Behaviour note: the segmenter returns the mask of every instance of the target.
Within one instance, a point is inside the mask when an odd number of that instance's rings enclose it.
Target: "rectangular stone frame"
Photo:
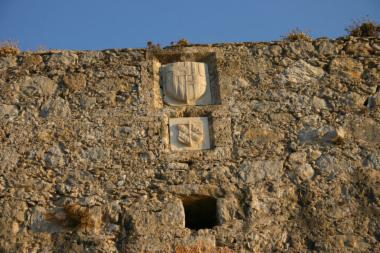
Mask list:
[[[149,117],[154,116],[160,120],[161,128],[160,134],[161,140],[159,152],[161,158],[167,161],[188,161],[201,158],[207,160],[217,160],[222,161],[231,159],[232,149],[231,116],[230,118],[229,104],[231,99],[232,83],[232,79],[226,74],[225,76],[221,71],[218,62],[220,51],[216,48],[211,49],[206,46],[201,46],[197,47],[177,47],[165,49],[155,49],[147,51],[146,61],[142,65],[142,77],[141,100],[144,105],[143,113]],[[196,106],[172,106],[164,104],[162,88],[160,85],[160,65],[178,61],[192,61],[203,62],[208,63],[209,71],[213,73],[210,76],[210,82],[212,86],[214,102],[210,105]],[[210,145],[210,149],[204,150],[197,150],[185,152],[174,152],[170,150],[169,129],[169,118],[179,118],[182,117],[208,117],[209,121]]]
[[[175,152],[185,151],[202,150],[206,150],[211,148],[211,143],[209,131],[209,121],[208,117],[184,117],[180,118],[169,118],[169,133],[170,149]],[[181,143],[178,139],[179,132],[178,125],[186,125],[188,124],[195,124],[199,125],[202,131],[201,139],[199,143],[195,143],[192,145],[186,145]],[[191,132],[191,126],[188,131]],[[191,135],[190,138],[191,140]]]
[[[154,93],[152,98],[154,101],[154,105],[156,109],[164,108],[164,96],[162,81],[160,77],[160,67],[167,64],[171,63],[187,61],[204,63],[207,64],[209,76],[211,101],[208,105],[217,105],[221,104],[221,100],[219,84],[219,73],[217,70],[217,52],[214,50],[206,50],[202,48],[195,51],[193,48],[179,48],[177,49],[172,49],[148,52],[147,57],[152,65],[152,80],[151,89]],[[176,105],[165,105],[166,106],[178,106]],[[206,106],[201,104],[195,106]],[[178,105],[180,106],[188,106],[186,105]]]

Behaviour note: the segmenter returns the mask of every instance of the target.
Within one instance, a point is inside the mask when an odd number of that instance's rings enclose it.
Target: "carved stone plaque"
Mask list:
[[[208,122],[208,117],[188,117],[186,118],[175,118],[169,119],[170,142],[171,150],[175,151],[190,150],[195,150],[210,149],[210,140]]]
[[[161,71],[164,91],[164,102],[171,105],[202,105],[211,104],[211,98],[210,85],[207,66],[205,63],[195,62],[176,62],[174,63],[168,64],[161,67]]]

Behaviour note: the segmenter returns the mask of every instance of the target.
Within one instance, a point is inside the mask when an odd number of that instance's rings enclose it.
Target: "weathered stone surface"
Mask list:
[[[371,152],[366,158],[364,162],[364,165],[369,166],[371,166],[377,170],[379,170],[380,172],[380,152],[378,151],[374,151],[376,152]]]
[[[13,56],[8,56],[6,57],[0,57],[0,71],[4,69],[17,66],[17,58]]]
[[[6,170],[9,169],[15,168],[20,157],[20,155],[15,148],[4,147],[3,146],[2,151],[0,154],[0,169]]]
[[[288,68],[286,70],[283,76],[282,77],[284,81],[287,81],[293,83],[308,83],[316,80],[324,75],[324,73],[323,69],[310,65],[310,64],[303,60],[298,60],[298,61]]]
[[[6,188],[6,183],[4,177],[0,177],[0,192],[3,192]]]
[[[350,58],[335,58],[330,62],[329,69],[330,73],[339,76],[345,80],[356,80],[360,79],[361,76],[363,72],[363,67],[361,63],[354,59]]]
[[[337,175],[347,170],[351,170],[352,168],[350,164],[350,161],[338,158],[329,154],[323,154],[315,161],[316,169],[320,170],[318,172],[324,176],[332,177],[333,178]]]
[[[272,180],[278,180],[281,176],[283,172],[283,161],[246,161],[241,165],[239,174],[241,179],[248,184],[254,184],[264,179],[269,181]]]
[[[53,53],[50,57],[47,63],[47,66],[53,69],[56,68],[66,68],[69,66],[75,65],[78,61],[78,56],[74,53],[66,51],[62,51],[64,52]]]
[[[380,68],[379,66],[375,68],[368,68],[364,70],[363,75],[364,78],[366,82],[369,86],[377,86],[380,80]],[[375,63],[374,63],[375,65],[377,64]]]
[[[304,152],[295,152],[291,154],[290,155],[288,160],[290,164],[294,165],[305,164],[307,161],[307,154]]]
[[[346,137],[346,132],[344,128],[340,127],[333,127],[328,125],[322,127],[318,129],[310,127],[307,127],[303,129],[299,132],[299,140],[302,144],[313,143],[338,143],[336,144],[343,142]]]
[[[67,101],[59,97],[55,99],[47,101],[42,107],[41,109],[40,116],[44,118],[53,117],[58,117],[62,119],[69,117],[71,112],[70,109],[69,105]]]
[[[321,132],[320,134],[322,137],[322,141],[328,142],[337,143],[343,142],[346,137],[346,131],[342,128],[340,127],[336,128],[329,126],[322,128],[320,132]]]
[[[49,219],[49,215],[45,208],[41,207],[36,207],[34,208],[33,208],[29,223],[30,223],[29,228],[34,232],[39,232],[52,233],[63,232],[64,228],[57,223],[53,223],[55,222],[50,218],[50,221]]]
[[[63,81],[64,83],[70,90],[75,91],[79,91],[85,88],[86,84],[86,77],[84,74],[80,74],[80,73],[78,74],[71,74],[64,76]]]
[[[325,99],[314,96],[312,100],[313,106],[316,111],[327,110],[328,110],[328,106],[327,103]]]
[[[16,106],[12,105],[0,104],[0,118],[2,118],[4,120],[12,120],[18,116],[18,108]]]
[[[57,88],[58,84],[49,78],[42,76],[34,76],[32,77],[26,76],[24,82],[20,84],[21,91],[24,95],[31,96],[37,96],[48,97],[52,95],[53,95]]]
[[[358,139],[359,140],[364,141],[371,144],[379,144],[380,142],[380,124],[374,120],[370,118],[365,118],[363,119],[357,120],[353,122],[352,123],[352,129],[354,137]]]
[[[378,110],[376,109],[380,108],[380,92],[378,92],[373,95],[368,97],[366,103],[365,102],[366,107],[370,109],[371,110]]]
[[[265,128],[253,128],[247,129],[247,130],[243,135],[243,141],[247,142],[248,141],[256,142],[257,143],[262,144],[272,142],[276,142],[281,140],[285,137],[284,136],[281,132],[273,130],[268,127],[267,128],[263,127]]]
[[[310,164],[301,164],[297,169],[298,176],[303,180],[310,180],[314,175],[314,170]]]
[[[129,49],[94,51],[75,51],[24,52],[0,57],[0,252],[282,252],[380,252],[378,230],[380,165],[379,56],[377,48],[380,39],[347,37],[334,40],[320,39],[313,41],[226,44],[149,49]],[[207,66],[212,103],[198,104],[204,96],[188,104],[182,102],[175,106],[165,103],[164,83],[160,78],[159,67],[185,61]],[[188,199],[204,201],[198,216],[212,221],[198,229],[188,227]],[[174,127],[174,149],[170,138],[170,124]],[[200,127],[188,119],[199,119]],[[186,119],[172,125],[172,119]]]
[[[22,63],[25,67],[30,68],[31,68],[35,69],[37,66],[42,64],[43,63],[43,59],[40,55],[36,54],[34,55],[25,55],[22,59]]]
[[[226,247],[218,247],[206,241],[200,241],[200,242],[184,245],[177,246],[175,250],[175,253],[232,253],[234,252],[230,249]]]
[[[318,43],[317,44],[318,52],[322,55],[331,55],[338,54],[339,50],[343,49],[342,48],[342,46],[332,42],[328,40],[323,40]]]

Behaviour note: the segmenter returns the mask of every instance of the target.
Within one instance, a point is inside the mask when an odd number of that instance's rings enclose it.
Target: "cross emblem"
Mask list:
[[[191,147],[203,141],[203,128],[201,124],[193,123],[189,122],[191,123],[183,124],[179,124],[177,125],[178,133],[178,141],[183,144],[187,146]]]

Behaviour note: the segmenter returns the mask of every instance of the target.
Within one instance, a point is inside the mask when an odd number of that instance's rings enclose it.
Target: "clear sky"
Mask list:
[[[25,50],[33,50],[39,47],[54,49],[92,49],[145,47],[148,40],[165,46],[182,38],[186,38],[193,43],[205,43],[278,40],[296,27],[308,32],[315,38],[325,36],[333,38],[345,35],[345,29],[354,20],[361,19],[367,16],[374,21],[380,22],[380,0],[234,0],[191,0],[185,1],[175,0],[25,0],[0,0],[0,41],[9,40],[18,41],[20,47]]]

